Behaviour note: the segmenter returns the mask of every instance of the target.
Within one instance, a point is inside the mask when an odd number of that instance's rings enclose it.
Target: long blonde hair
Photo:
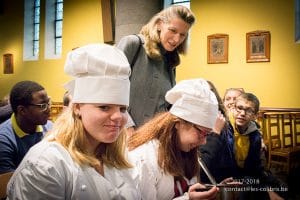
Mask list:
[[[184,6],[178,5],[173,5],[161,11],[151,18],[149,22],[145,25],[142,28],[140,32],[144,37],[145,42],[144,46],[147,54],[150,58],[155,59],[162,59],[162,56],[159,48],[160,40],[159,33],[157,25],[160,21],[168,22],[175,17],[177,17],[181,19],[187,23],[192,26],[195,21],[195,17],[191,10]],[[185,54],[187,50],[189,34],[188,34],[184,41],[177,47],[177,52],[180,54]]]
[[[120,135],[116,141],[112,143],[107,144],[101,143],[93,154],[87,151],[87,139],[85,130],[80,116],[76,115],[74,111],[74,106],[65,110],[56,120],[51,131],[47,134],[46,139],[49,141],[55,141],[61,144],[68,151],[75,162],[82,166],[87,165],[97,168],[100,164],[100,160],[104,164],[105,164],[109,167],[114,167],[120,169],[130,168],[131,167],[130,163],[126,160],[125,156],[126,140],[126,131],[124,127],[120,134]]]
[[[174,125],[179,122],[185,123],[189,123],[168,112],[164,112],[158,114],[152,119],[139,128],[128,140],[128,147],[129,151],[134,149],[139,146],[153,139],[157,139],[159,141],[158,154],[158,165],[166,172],[176,177],[184,177],[191,178],[199,173],[200,166],[197,161],[198,157],[198,153],[197,148],[195,148],[189,152],[183,152],[179,149],[177,131]]]

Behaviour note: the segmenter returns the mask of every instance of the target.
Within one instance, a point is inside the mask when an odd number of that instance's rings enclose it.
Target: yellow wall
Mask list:
[[[261,105],[267,107],[300,107],[300,94],[299,90],[300,80],[300,44],[294,44],[294,0],[191,0],[191,8],[198,19],[191,32],[191,43],[188,55],[183,57],[181,66],[177,69],[177,80],[200,77],[211,80],[217,87],[222,95],[226,88],[233,87],[242,87],[247,91],[255,93],[261,99]],[[41,14],[41,48],[39,61],[22,62],[23,36],[23,0],[17,0],[13,1],[5,0],[5,12],[0,17],[0,98],[7,94],[13,85],[18,81],[28,79],[36,81],[42,84],[54,101],[61,101],[64,90],[62,85],[71,79],[64,74],[63,69],[66,53],[73,48],[89,43],[103,41],[102,29],[101,0],[64,0],[63,48],[62,59],[50,60],[44,60],[44,4],[45,0],[41,0],[42,4]],[[246,31],[267,30],[271,32],[271,62],[246,63]],[[229,64],[207,64],[207,34],[224,33],[229,34]],[[6,53],[14,53],[14,74],[3,74],[2,57]]]
[[[182,65],[178,68],[177,79],[180,80],[189,78],[202,77],[212,81],[218,89],[222,96],[226,88],[235,87],[242,87],[247,91],[255,93],[261,101],[261,106],[268,107],[300,107],[300,46],[294,42],[294,0],[191,0],[191,8],[196,16],[196,23],[193,27],[191,33],[191,45],[188,53],[183,59]],[[250,63],[246,63],[246,33],[254,30],[268,30],[271,34],[271,49],[270,62]],[[225,33],[229,35],[229,55],[228,64],[207,64],[207,35],[217,33]]]
[[[63,38],[63,53],[61,59],[49,60],[45,60],[44,53],[44,45],[45,41],[44,37],[45,15],[45,1],[41,0],[41,5],[40,50],[39,61],[29,61],[23,62],[23,15],[24,11],[23,6],[23,0],[12,1],[6,0],[5,3],[5,11],[3,15],[0,15],[0,23],[1,27],[0,36],[0,61],[1,65],[0,72],[0,98],[7,94],[15,83],[22,80],[31,80],[36,81],[45,87],[48,94],[55,101],[62,101],[62,97],[64,92],[63,86],[70,78],[64,74],[63,67],[67,52],[74,48],[90,43],[99,42],[103,42],[102,28],[101,1],[99,0],[64,0]],[[2,57],[4,53],[12,53],[14,57],[14,74],[3,74]]]

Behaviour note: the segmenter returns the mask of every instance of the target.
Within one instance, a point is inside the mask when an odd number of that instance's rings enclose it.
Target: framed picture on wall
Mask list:
[[[213,34],[207,36],[207,63],[210,64],[224,63],[228,63],[228,42],[229,38],[228,34]]]
[[[249,62],[269,62],[270,60],[270,32],[268,31],[252,31],[254,32],[250,32],[246,33],[246,61]]]
[[[13,54],[4,54],[3,57],[3,73],[6,74],[13,74]]]

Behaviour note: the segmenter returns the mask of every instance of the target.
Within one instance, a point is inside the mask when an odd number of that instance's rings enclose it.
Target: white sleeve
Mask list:
[[[66,199],[65,192],[65,184],[64,177],[60,176],[54,166],[49,168],[48,163],[43,163],[47,166],[38,165],[33,163],[26,163],[23,168],[19,170],[14,174],[9,183],[7,189],[8,199],[20,199],[24,200],[41,199]]]
[[[137,164],[139,166],[137,167],[138,173],[138,188],[140,189],[142,198],[144,200],[157,200],[157,187],[156,189],[157,182],[155,174],[153,168],[152,168],[145,162],[141,161]]]
[[[127,128],[134,127],[135,125],[135,124],[132,118],[128,112],[127,111],[128,117],[128,118],[127,122],[125,126]]]
[[[134,166],[134,167],[131,171],[131,175],[137,186],[137,188],[140,192],[143,200],[156,200],[157,198],[157,189],[156,187],[157,183],[157,179],[154,167],[150,163],[148,159],[144,159],[142,154],[141,156],[140,152],[135,152],[135,150],[128,152],[128,157],[130,161]]]
[[[184,195],[183,195],[172,199],[175,200],[189,200],[189,196],[188,192],[185,192]]]

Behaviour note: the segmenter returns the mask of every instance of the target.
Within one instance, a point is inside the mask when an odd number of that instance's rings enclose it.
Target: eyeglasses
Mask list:
[[[193,126],[199,133],[205,137],[206,136],[211,132],[210,130],[206,130],[202,128],[198,127],[200,126],[194,125]]]
[[[36,104],[29,104],[29,105],[38,107],[41,111],[47,111],[45,110],[50,109],[51,105],[52,104],[50,100],[49,101],[48,103]]]
[[[235,104],[235,109],[238,113],[242,113],[240,112],[244,111],[246,116],[247,114],[248,116],[254,114],[255,112],[253,109],[249,108],[245,108],[242,106],[236,106]]]

